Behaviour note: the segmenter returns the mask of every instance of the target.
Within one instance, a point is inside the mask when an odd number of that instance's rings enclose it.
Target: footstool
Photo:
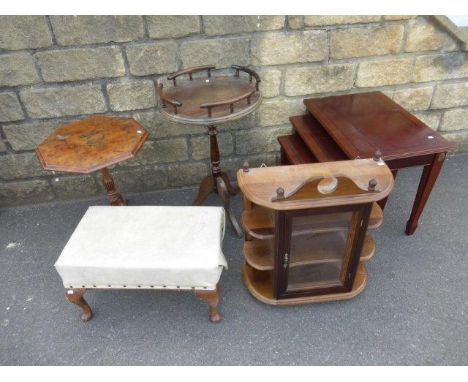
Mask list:
[[[62,279],[68,301],[79,306],[83,311],[81,318],[85,322],[92,318],[92,310],[84,298],[87,289],[142,289],[193,290],[196,296],[209,305],[211,322],[216,323],[221,321],[222,317],[217,309],[219,299],[218,284],[223,268],[228,268],[222,250],[225,222],[224,210],[220,207],[128,206],[95,206],[89,207],[57,260],[55,267]]]

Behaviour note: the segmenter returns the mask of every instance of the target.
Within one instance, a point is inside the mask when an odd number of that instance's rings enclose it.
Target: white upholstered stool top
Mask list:
[[[219,207],[137,206],[95,206],[88,209],[66,245],[55,265],[66,288],[114,288],[205,289],[214,290],[224,267],[228,267],[222,251],[222,241],[224,234],[225,217],[223,208]]]

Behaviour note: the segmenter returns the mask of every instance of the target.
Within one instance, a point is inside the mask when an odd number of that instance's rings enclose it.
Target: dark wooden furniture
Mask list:
[[[424,166],[411,214],[406,226],[406,235],[412,235],[418,226],[418,222],[441,168],[448,151],[452,148],[452,144],[407,111],[380,92],[373,92],[303,100],[308,114],[291,117],[290,121],[294,129],[293,135],[280,137],[282,164],[312,163],[359,158],[370,158],[376,150],[380,151],[383,158],[395,177],[399,169],[414,166]],[[379,203],[384,209],[386,198]]]
[[[87,174],[101,169],[103,184],[107,191],[110,205],[124,205],[128,203],[116,189],[111,175],[107,167],[120,162],[134,157],[148,137],[148,132],[137,122],[130,118],[120,118],[105,116],[95,116],[65,125],[59,127],[36,148],[36,154],[43,168],[48,170]]]
[[[210,142],[211,174],[205,177],[201,182],[197,196],[193,203],[195,205],[201,205],[209,194],[213,192],[217,193],[223,202],[226,213],[232,225],[238,236],[242,235],[241,229],[231,210],[229,195],[235,195],[238,191],[237,187],[231,185],[228,175],[220,169],[220,156],[217,138],[217,125],[244,117],[257,109],[260,104],[262,97],[259,87],[260,79],[257,73],[251,69],[236,65],[231,65],[232,75],[217,75],[215,66],[208,65],[186,69],[169,76],[168,80],[172,81],[172,86],[165,88],[162,83],[158,83],[158,88],[163,114],[172,121],[181,123],[207,126]],[[200,72],[207,72],[200,75]]]
[[[392,189],[394,181],[391,171],[377,155],[374,159],[369,159],[250,169],[247,164],[237,174],[238,182],[244,196],[244,207],[242,222],[245,230],[243,275],[246,286],[253,296],[265,303],[275,305],[286,305],[351,299],[364,289],[367,279],[366,262],[375,254],[375,244],[367,229],[380,227],[383,218],[382,211],[376,202],[388,196]]]

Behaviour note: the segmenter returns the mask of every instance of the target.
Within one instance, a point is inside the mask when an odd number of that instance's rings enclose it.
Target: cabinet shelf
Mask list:
[[[247,288],[254,297],[267,304],[274,305],[290,305],[315,303],[344,300],[348,300],[355,297],[364,290],[367,282],[367,271],[364,263],[360,262],[354,281],[353,286],[351,291],[342,293],[335,293],[320,295],[301,297],[291,297],[284,299],[276,299],[273,292],[273,288],[272,271],[259,271],[253,268],[247,263],[244,262],[243,269],[243,279]]]
[[[257,205],[252,205],[251,209],[242,211],[242,223],[244,228],[248,234],[257,239],[264,240],[269,240],[274,238],[274,211],[268,209]],[[310,217],[306,223],[300,228],[295,230],[293,234],[294,236],[306,234],[347,230],[349,221],[344,214],[335,214],[328,216],[318,216]],[[368,226],[369,229],[374,229],[379,227],[383,221],[383,213],[380,207],[377,203],[373,203]]]
[[[290,268],[299,266],[340,262],[343,256],[338,247],[343,244],[346,239],[341,232],[332,232],[334,233],[323,235],[318,235],[322,237],[317,238],[306,236],[298,241],[298,249],[291,258],[289,266]],[[274,238],[266,240],[254,239],[244,242],[244,251],[245,261],[252,267],[260,271],[271,270],[274,268]],[[370,235],[366,234],[360,259],[361,262],[366,262],[370,260],[375,253],[375,243],[373,239]]]

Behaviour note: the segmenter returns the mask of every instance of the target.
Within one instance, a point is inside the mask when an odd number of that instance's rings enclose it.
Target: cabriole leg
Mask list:
[[[87,322],[91,319],[93,315],[92,311],[90,307],[86,301],[83,296],[86,291],[83,287],[79,289],[67,289],[65,295],[68,301],[74,304],[79,306],[83,311],[83,313],[80,318],[83,322]]]
[[[217,308],[219,301],[219,292],[218,287],[213,291],[196,291],[195,294],[197,298],[209,305],[210,315],[210,321],[213,323],[218,323],[222,321],[223,317],[219,312]]]

